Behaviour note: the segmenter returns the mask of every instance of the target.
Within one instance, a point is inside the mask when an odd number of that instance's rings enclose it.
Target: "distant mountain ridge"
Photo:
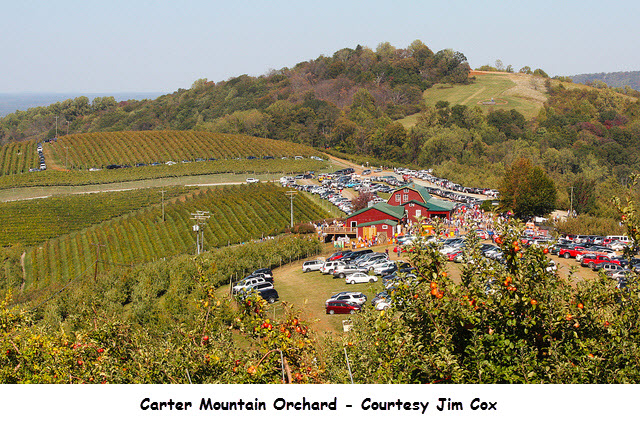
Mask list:
[[[166,92],[122,92],[118,93],[0,93],[0,117],[3,117],[18,110],[26,110],[33,107],[44,106],[48,106],[54,103],[82,96],[88,97],[90,102],[97,97],[114,97],[115,101],[138,100],[148,99],[152,100],[162,95],[167,94]]]
[[[581,74],[569,77],[576,83],[587,84],[596,80],[604,82],[609,86],[622,88],[628,86],[635,90],[640,90],[640,71],[627,71],[623,72],[600,73]]]

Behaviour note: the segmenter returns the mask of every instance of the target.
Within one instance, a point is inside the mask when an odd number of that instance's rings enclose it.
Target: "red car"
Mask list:
[[[361,310],[361,306],[354,303],[349,302],[345,301],[329,301],[326,306],[326,313],[331,315],[336,314],[353,314]]]
[[[340,251],[333,254],[327,259],[327,262],[340,260],[346,253],[351,252],[350,250],[346,250],[344,251]]]

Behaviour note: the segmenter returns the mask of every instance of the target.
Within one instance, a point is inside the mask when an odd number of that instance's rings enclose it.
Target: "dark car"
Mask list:
[[[269,268],[261,268],[254,271],[253,274],[267,274],[272,276],[272,270]]]
[[[331,315],[336,314],[353,314],[361,310],[361,306],[354,303],[349,302],[345,301],[336,300],[334,301],[329,301],[326,306],[326,313]]]
[[[266,300],[268,303],[272,304],[279,300],[279,296],[277,291],[273,288],[269,288],[271,289],[267,289],[259,291],[258,292],[262,298]]]

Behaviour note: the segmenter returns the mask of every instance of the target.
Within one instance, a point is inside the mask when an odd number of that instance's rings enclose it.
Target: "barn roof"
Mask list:
[[[393,191],[391,195],[392,195],[398,191],[402,190],[406,188],[413,190],[419,193],[423,199],[423,201],[427,202],[432,196],[430,194],[427,188],[421,185],[419,185],[413,182],[410,183],[405,185],[404,185]]]
[[[361,223],[355,226],[358,227],[364,227],[381,224],[385,224],[393,226],[397,224],[397,221],[390,220],[388,219],[384,219],[386,220],[382,220],[370,222]]]
[[[427,210],[435,212],[447,211],[451,211],[455,208],[455,204],[451,202],[433,197],[431,197],[427,202],[413,201],[409,201],[402,204],[403,208],[407,203],[414,203],[422,206],[426,208]]]
[[[405,211],[404,207],[400,206],[392,206],[385,202],[381,202],[375,204],[371,206],[357,211],[348,216],[347,219],[361,214],[372,209],[374,209],[391,216],[397,219],[401,219],[405,215]]]

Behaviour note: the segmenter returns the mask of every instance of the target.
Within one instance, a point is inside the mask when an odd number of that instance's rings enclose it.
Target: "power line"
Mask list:
[[[290,197],[291,205],[291,210],[290,227],[292,228],[294,224],[293,215],[293,198],[297,195],[297,191],[293,190],[290,190],[285,193],[285,194]]]
[[[195,223],[192,228],[195,233],[196,231],[196,254],[198,255],[204,251],[204,235],[203,231],[207,221],[210,217],[210,211],[201,211],[199,210],[194,213],[191,213],[191,219],[195,221]]]

